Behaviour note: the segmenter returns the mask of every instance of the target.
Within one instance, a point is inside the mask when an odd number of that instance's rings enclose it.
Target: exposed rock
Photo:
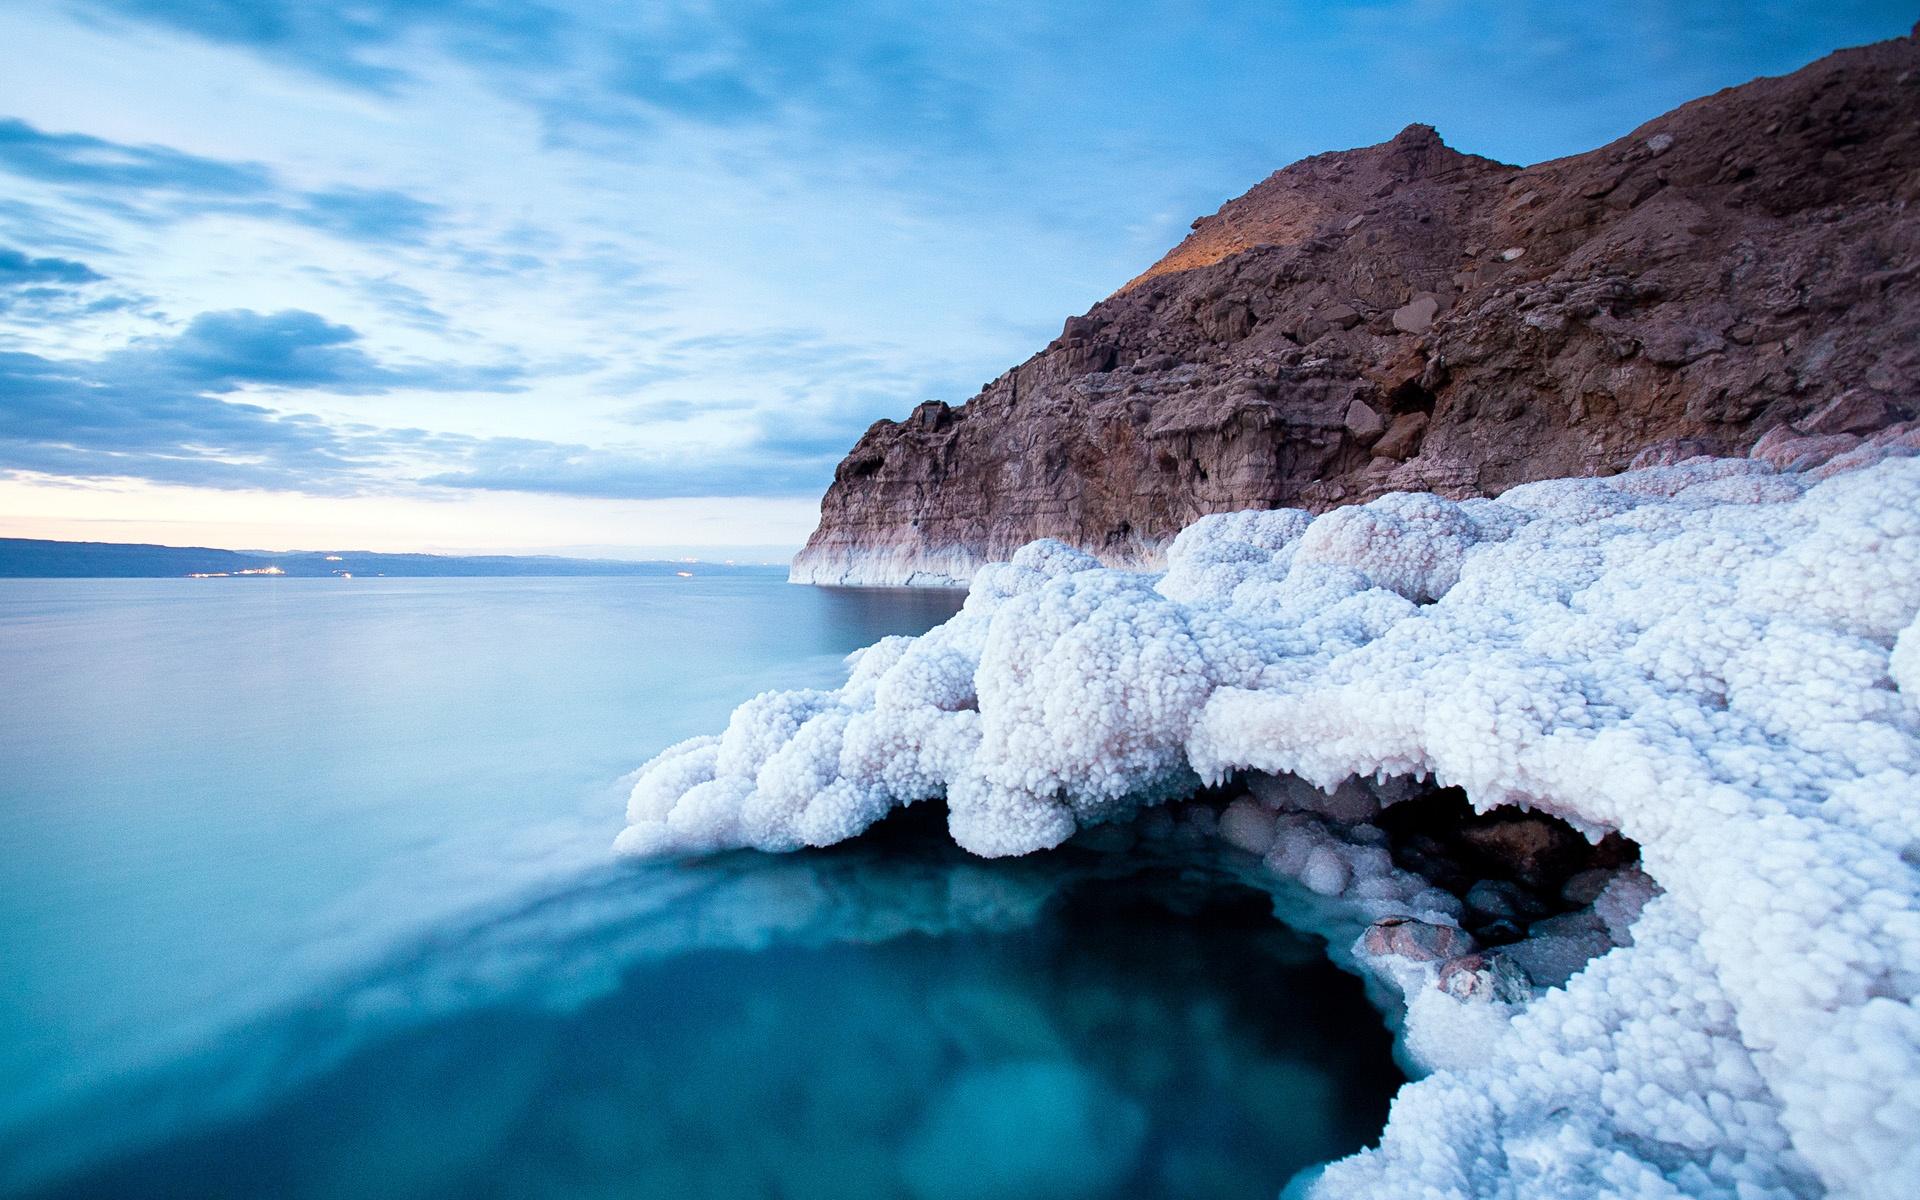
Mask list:
[[[1411,458],[1418,453],[1429,423],[1429,416],[1423,412],[1400,414],[1371,448],[1376,457],[1400,460]]]
[[[884,584],[956,582],[1034,538],[1056,537],[1118,564],[1153,564],[1171,534],[1206,512],[1289,505],[1319,511],[1403,489],[1480,496],[1543,477],[1616,473],[1654,446],[1662,456],[1745,453],[1765,436],[1858,436],[1920,415],[1920,45],[1906,38],[1833,55],[1786,77],[1759,80],[1688,104],[1595,151],[1522,169],[1450,150],[1428,126],[1412,126],[1385,144],[1301,160],[1226,205],[1147,272],[1064,328],[1059,339],[958,408],[925,404],[904,422],[877,422],[842,463],[793,577],[804,582]],[[1388,423],[1376,433],[1356,404]]]
[[[1593,959],[1616,946],[1604,922],[1589,909],[1537,922],[1529,929],[1526,939],[1501,948],[1500,955],[1518,966],[1535,985],[1558,988]]]
[[[1619,944],[1629,944],[1632,939],[1632,926],[1647,902],[1657,893],[1658,889],[1651,877],[1635,868],[1617,873],[1593,904],[1593,911],[1603,922],[1613,940]]]
[[[1457,927],[1434,924],[1409,917],[1386,917],[1371,924],[1361,939],[1361,949],[1370,956],[1395,956],[1418,962],[1440,962],[1470,953],[1474,948],[1473,939]]]
[[[1854,388],[1844,392],[1793,426],[1797,430],[1809,434],[1862,434],[1886,427],[1894,420],[1886,399],[1868,389]]]
[[[1362,320],[1361,316],[1351,305],[1336,302],[1320,310],[1319,316],[1332,328],[1343,331],[1351,329]]]
[[[1591,846],[1566,824],[1538,814],[1498,813],[1461,826],[1456,836],[1490,862],[1500,865],[1516,879],[1536,888],[1584,866]]]
[[[1358,443],[1367,444],[1377,440],[1386,428],[1386,424],[1378,413],[1363,401],[1357,398],[1350,403],[1345,415],[1344,426]]]
[[[1580,871],[1569,877],[1563,886],[1560,897],[1567,903],[1580,906],[1591,905],[1601,894],[1614,877],[1615,871],[1607,868],[1594,868]]]
[[[1530,989],[1529,981],[1521,968],[1504,954],[1480,953],[1476,952],[1449,960],[1441,965],[1436,982],[1439,989],[1459,1001],[1517,1003],[1526,1000]]]
[[[1440,299],[1429,292],[1418,296],[1395,311],[1392,317],[1392,326],[1403,333],[1424,334],[1431,326],[1440,308]]]
[[[1505,920],[1520,923],[1530,921],[1544,913],[1544,907],[1523,889],[1512,883],[1496,880],[1482,880],[1472,885],[1464,898],[1469,912],[1477,917],[1488,920]]]

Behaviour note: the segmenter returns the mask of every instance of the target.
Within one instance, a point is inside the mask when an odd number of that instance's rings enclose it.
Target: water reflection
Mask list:
[[[816,605],[822,618],[813,626],[822,631],[821,652],[845,653],[891,635],[901,634],[916,635],[948,620],[959,611],[967,596],[963,589],[808,587],[800,590],[810,604]]]
[[[926,839],[882,839],[833,852],[607,873],[579,888],[415,949],[331,999],[254,1030],[248,1070],[232,1059],[208,1070],[258,1082],[218,1121],[87,1172],[50,1193],[61,1196],[510,1197],[913,1197],[1271,1196],[1297,1167],[1354,1150],[1377,1134],[1395,1083],[1387,1038],[1355,981],[1332,968],[1314,944],[1274,923],[1266,897],[1177,872],[1110,878],[1111,863],[1076,851],[1005,863],[971,861]],[[122,1096],[124,1113],[164,1111],[159,1095]]]

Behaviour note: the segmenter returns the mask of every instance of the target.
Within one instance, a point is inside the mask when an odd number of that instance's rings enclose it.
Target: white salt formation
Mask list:
[[[1920,1184],[1920,510],[1920,440],[1907,430],[1828,460],[1776,438],[1760,459],[1686,461],[1609,478],[1548,481],[1461,503],[1406,493],[1316,517],[1284,511],[1204,517],[1173,542],[1165,576],[1113,571],[1062,544],[1039,542],[979,574],[962,614],[920,639],[889,639],[859,654],[842,689],[764,695],[739,709],[723,736],[687,741],[656,758],[636,785],[619,850],[635,855],[818,845],[852,837],[897,806],[944,796],[955,841],[982,855],[1022,854],[1246,771],[1253,791],[1219,815],[1216,834],[1352,914],[1356,962],[1404,990],[1403,1051],[1426,1077],[1402,1090],[1381,1144],[1295,1186],[1319,1197],[1850,1196],[1911,1200]],[[1476,806],[1542,809],[1595,838],[1614,829],[1641,845],[1641,868],[1579,881],[1584,908],[1493,954],[1460,953],[1457,899],[1396,868],[1368,818],[1424,781],[1463,788]]]

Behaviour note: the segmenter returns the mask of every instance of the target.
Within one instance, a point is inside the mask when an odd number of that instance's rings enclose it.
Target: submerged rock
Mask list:
[[[1146,1131],[1145,1115],[1137,1104],[1107,1088],[1101,1081],[1065,1060],[1012,1062],[967,1073],[934,1102],[904,1150],[901,1175],[915,1200],[998,1200],[1005,1197],[1056,1197],[1067,1200],[1106,1195],[1131,1172]]]

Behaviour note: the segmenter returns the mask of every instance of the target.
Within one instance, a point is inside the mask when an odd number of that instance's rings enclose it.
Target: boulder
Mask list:
[[[1440,309],[1439,297],[1425,292],[1394,311],[1391,321],[1394,328],[1404,333],[1417,334],[1425,333],[1431,326]]]
[[[1418,454],[1429,423],[1428,415],[1422,411],[1398,415],[1378,440],[1372,444],[1372,452],[1376,457],[1398,460],[1405,460]]]
[[[1435,924],[1409,917],[1395,916],[1381,919],[1371,924],[1361,938],[1360,949],[1371,957],[1395,956],[1416,962],[1440,962],[1469,953],[1474,949],[1474,941],[1465,931],[1453,926]]]

